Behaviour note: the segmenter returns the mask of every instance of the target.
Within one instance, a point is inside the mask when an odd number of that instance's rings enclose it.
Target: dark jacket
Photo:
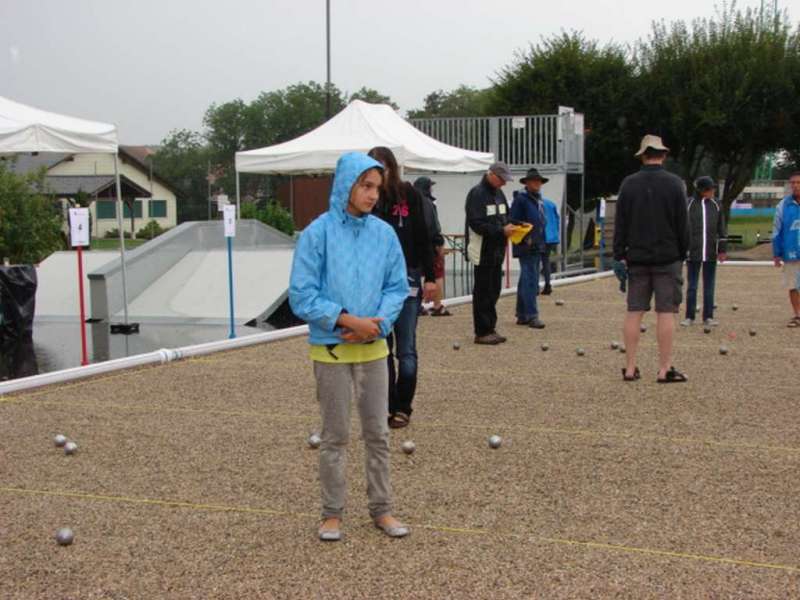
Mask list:
[[[616,206],[613,251],[615,260],[627,259],[628,264],[663,265],[685,260],[687,254],[689,237],[685,186],[680,178],[668,172],[661,165],[644,165],[640,171],[625,178],[621,184]]]
[[[512,250],[514,258],[519,258],[544,253],[546,249],[546,240],[545,236],[546,220],[544,203],[541,194],[530,194],[526,189],[513,192],[513,200],[510,213],[513,221],[529,223],[534,227],[519,244],[513,244]]]
[[[480,266],[498,266],[503,264],[507,243],[503,228],[509,221],[509,210],[505,196],[501,189],[492,187],[484,176],[479,184],[473,187],[467,195],[465,208],[466,214],[466,229],[465,233],[467,246],[470,242],[470,230],[483,237],[480,251]]]
[[[407,182],[401,182],[399,198],[390,197],[382,188],[379,200],[372,212],[392,226],[400,241],[408,270],[419,270],[426,280],[432,283],[435,279],[433,268],[433,246],[429,237],[421,198],[413,186]],[[400,214],[396,207],[401,204],[404,198],[408,208],[408,214],[404,216]]]
[[[420,196],[429,238],[430,238],[434,247],[444,246],[444,239],[441,233],[441,226],[438,217],[438,210],[432,196],[416,185],[415,188]]]
[[[693,195],[688,202],[689,234],[689,242],[688,261],[716,261],[718,253],[724,253],[726,249],[725,239],[726,233],[724,214],[719,205],[715,199],[703,199]]]

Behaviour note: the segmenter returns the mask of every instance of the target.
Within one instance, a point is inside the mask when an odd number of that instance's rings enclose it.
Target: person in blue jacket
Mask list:
[[[389,224],[370,214],[378,199],[383,169],[381,163],[361,153],[347,153],[338,160],[333,182],[329,210],[311,223],[303,232],[296,245],[290,279],[289,300],[293,312],[308,323],[310,348],[322,421],[320,459],[320,477],[323,520],[318,533],[322,541],[338,541],[346,491],[346,452],[350,431],[350,405],[352,393],[359,413],[366,454],[366,473],[369,511],[375,525],[391,537],[404,537],[410,530],[391,515],[392,496],[389,475],[387,338],[409,293],[404,256],[397,236]]]
[[[800,171],[795,171],[790,177],[791,194],[783,198],[776,208],[773,226],[772,240],[774,261],[775,267],[783,267],[783,279],[784,287],[788,290],[790,301],[793,311],[793,316],[787,326],[791,328],[800,327]]]
[[[543,204],[546,223],[545,228],[545,240],[546,244],[545,251],[542,255],[542,272],[544,280],[544,287],[541,292],[544,296],[552,293],[551,282],[551,266],[550,257],[553,252],[557,251],[560,240],[560,217],[558,207],[552,200],[542,197]],[[550,179],[542,178],[542,183],[546,183]]]
[[[545,180],[534,167],[519,181],[525,185],[525,189],[514,192],[510,214],[513,221],[531,224],[533,228],[520,243],[513,245],[513,256],[520,260],[520,276],[517,289],[517,324],[540,329],[546,327],[539,317],[537,299],[539,292],[539,269],[542,256],[546,251],[545,230],[545,214],[540,189]]]

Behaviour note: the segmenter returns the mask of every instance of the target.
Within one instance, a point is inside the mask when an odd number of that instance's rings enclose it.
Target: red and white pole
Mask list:
[[[77,245],[78,268],[79,290],[80,322],[81,342],[81,365],[85,366],[89,364],[87,352],[87,342],[85,326],[85,311],[84,288],[83,266],[82,251],[82,246]]]

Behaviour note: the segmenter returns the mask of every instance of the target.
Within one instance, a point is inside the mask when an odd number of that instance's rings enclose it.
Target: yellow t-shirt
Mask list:
[[[332,356],[325,345],[311,345],[309,355],[312,360],[325,363],[341,364],[362,363],[374,361],[387,357],[389,353],[387,344],[385,339],[381,338],[369,343],[354,344],[352,343],[342,343],[335,346],[331,350],[336,357]]]

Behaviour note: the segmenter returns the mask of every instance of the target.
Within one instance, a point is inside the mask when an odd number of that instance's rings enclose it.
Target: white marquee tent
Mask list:
[[[91,121],[41,110],[8,99],[0,96],[0,155],[10,155],[29,152],[80,153],[101,153],[114,155],[118,207],[117,211],[120,236],[120,246],[125,318],[125,325],[128,325],[124,242],[122,222],[122,199],[118,163],[118,144],[117,129],[115,125]]]
[[[263,148],[236,153],[235,160],[237,175],[237,203],[238,199],[238,173],[280,174],[288,175],[333,172],[339,157],[345,152],[358,151],[365,152],[376,146],[385,146],[392,150],[401,166],[407,169],[428,171],[465,173],[485,170],[494,160],[494,154],[466,150],[440,142],[424,134],[396,113],[391,106],[383,104],[372,104],[359,100],[354,100],[340,112],[322,125],[304,135],[287,142]]]

